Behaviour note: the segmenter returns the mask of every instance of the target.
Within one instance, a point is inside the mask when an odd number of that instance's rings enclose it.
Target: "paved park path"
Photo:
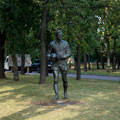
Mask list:
[[[107,76],[97,75],[81,75],[81,78],[90,79],[94,79],[103,80],[107,80],[116,81],[120,81],[120,77],[111,76]],[[75,79],[76,75],[74,74],[70,74],[67,76],[71,77],[74,77]]]
[[[81,78],[89,79],[93,79],[104,80],[116,81],[120,81],[120,77],[113,76],[109,76],[95,75],[81,75]],[[76,74],[68,74],[68,77],[76,78]],[[30,75],[39,75],[39,73],[33,72],[31,73],[28,74]],[[51,76],[53,74],[50,73],[49,75]],[[60,76],[61,76],[61,75],[60,74]]]

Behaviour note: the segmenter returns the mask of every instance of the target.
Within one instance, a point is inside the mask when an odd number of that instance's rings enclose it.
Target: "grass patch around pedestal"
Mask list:
[[[61,77],[59,80],[59,89],[60,99],[63,103],[63,104],[55,104],[55,101],[53,101],[54,94],[53,87],[53,76],[47,77],[47,83],[44,85],[37,84],[39,83],[40,76],[30,75],[20,76],[20,81],[13,81],[12,78],[12,74],[8,72],[7,76],[8,79],[6,79],[0,80],[0,120],[119,120],[120,116],[120,83],[118,82],[107,81],[99,80],[86,79],[82,79],[79,81],[77,81],[73,78],[68,78],[69,84],[68,92],[69,98],[68,102],[64,103],[62,98],[63,98],[63,87]]]

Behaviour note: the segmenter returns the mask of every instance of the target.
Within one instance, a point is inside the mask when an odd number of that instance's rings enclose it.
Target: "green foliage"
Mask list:
[[[108,120],[119,120],[120,116],[119,114],[120,108],[119,103],[120,105],[120,84],[117,82],[105,81],[101,80],[83,79],[81,81],[77,81],[73,78],[69,78],[69,87],[68,94],[70,99],[68,100],[72,103],[70,104],[52,104],[52,103],[56,102],[52,100],[54,96],[53,83],[53,77],[48,77],[47,80],[47,84],[45,85],[39,85],[37,84],[39,80],[39,76],[35,76],[30,75],[20,76],[21,80],[17,82],[12,81],[12,76],[9,72],[9,74],[7,74],[8,79],[6,80],[1,80],[0,83],[0,110],[1,108],[0,113],[0,119],[3,120],[23,120],[27,119],[32,120],[47,120],[49,119],[56,120],[56,118],[59,120],[91,120],[103,120],[101,119]],[[59,86],[59,90],[61,101],[65,102],[62,100],[63,94],[63,86],[61,78],[60,79]]]
[[[81,54],[85,53],[91,56],[95,54],[93,49],[97,48],[101,53],[101,44],[105,43],[104,44],[105,47],[106,45],[105,40],[100,38],[104,38],[104,34],[106,33],[111,35],[110,39],[111,43],[111,49],[113,49],[113,38],[114,38],[118,39],[117,42],[117,51],[119,51],[119,37],[120,28],[119,21],[120,17],[119,13],[120,11],[120,7],[119,9],[120,4],[119,0],[114,1],[112,0],[109,1],[105,0],[99,0],[101,1],[95,0],[63,0],[65,1],[59,0],[50,0],[48,5],[47,6],[48,12],[49,10],[47,17],[48,22],[47,25],[47,47],[50,41],[55,39],[55,33],[57,29],[62,29],[63,33],[64,33],[63,38],[69,42],[71,48],[72,54],[74,57],[76,55],[77,45],[78,44],[82,45],[81,46]],[[7,40],[6,44],[7,50],[7,54],[12,53],[20,53],[24,51],[25,53],[29,53],[34,57],[32,58],[39,57],[40,57],[40,35],[41,23],[42,5],[42,1],[40,0],[27,0],[1,0],[0,3],[0,29],[1,31],[5,30],[7,35]],[[101,20],[100,20],[96,17],[100,17]],[[107,9],[107,13],[106,12],[106,7]],[[99,33],[98,31],[99,28]]]
[[[7,54],[12,54],[25,52],[23,53],[30,53],[35,47],[39,48],[38,44],[36,43],[41,43],[39,42],[40,26],[41,8],[41,3],[40,1],[26,0],[18,0],[10,1],[12,0],[7,0],[3,2],[1,2],[0,13],[1,13],[0,25],[1,30],[5,30],[6,32],[6,50]],[[35,44],[37,44],[38,45],[36,47]]]

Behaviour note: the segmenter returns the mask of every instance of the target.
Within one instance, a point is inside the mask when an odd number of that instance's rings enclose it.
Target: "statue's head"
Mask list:
[[[60,40],[58,41],[62,40],[62,34],[63,34],[61,30],[57,30],[56,32],[56,36],[57,40]]]

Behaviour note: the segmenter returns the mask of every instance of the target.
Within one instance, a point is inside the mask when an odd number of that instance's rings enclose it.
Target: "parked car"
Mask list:
[[[32,64],[31,68],[31,72],[34,71],[40,72],[40,59],[35,59],[35,60]],[[50,61],[48,61],[48,72],[50,72],[51,74],[52,70],[52,64],[54,64]]]
[[[31,68],[31,72],[34,71],[40,72],[40,59],[35,59],[35,60],[32,64]]]

